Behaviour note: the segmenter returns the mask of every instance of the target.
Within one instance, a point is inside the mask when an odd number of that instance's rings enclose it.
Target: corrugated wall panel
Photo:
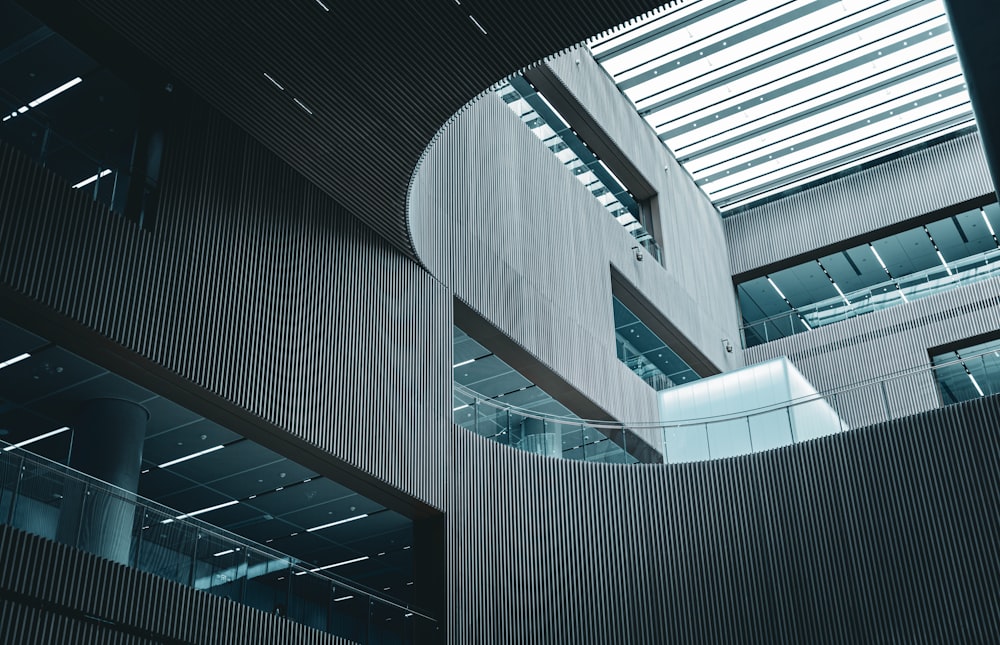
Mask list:
[[[304,626],[277,615],[270,614],[133,569],[4,525],[0,529],[0,560],[6,564],[0,576],[0,641],[5,643],[88,644],[120,643],[126,645],[151,643],[186,644],[228,644],[294,642],[345,644],[349,641]]]
[[[81,0],[74,2],[38,0],[62,12],[67,4],[85,7],[181,79],[399,249],[412,253],[405,213],[406,189],[416,162],[442,125],[481,91],[515,70],[660,6],[659,0],[560,0],[543,3],[520,0],[503,4],[439,2],[395,5],[391,10],[373,3],[341,3],[328,13],[312,0],[278,4],[261,0],[176,1],[168,5],[111,0]],[[288,88],[281,93],[263,77],[266,71]],[[301,99],[313,113],[307,114],[293,103],[292,97]],[[483,34],[469,16],[473,15],[487,33]]]
[[[732,271],[736,276],[863,235],[959,204],[995,194],[978,133],[974,132],[762,205],[728,218],[724,221]]]
[[[451,560],[455,582],[453,642],[719,643],[891,643],[990,642],[999,638],[996,547],[1000,441],[1000,401],[993,397],[753,456],[674,466],[602,466],[554,461],[512,451],[468,434],[457,435],[456,488],[473,503],[458,503],[450,516],[449,539],[463,545]]]
[[[247,412],[248,422],[265,421],[430,504],[441,504],[441,469],[422,467],[444,450],[451,388],[451,296],[437,281],[333,203],[326,195],[214,112],[192,107],[176,120],[165,157],[156,229],[151,233],[108,211],[7,146],[0,148],[0,213],[0,283],[57,311],[147,359],[167,372]]]

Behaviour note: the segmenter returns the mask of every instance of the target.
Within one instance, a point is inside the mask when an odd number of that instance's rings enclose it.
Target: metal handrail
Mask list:
[[[15,448],[6,441],[0,440],[0,459],[16,454],[23,462],[27,461],[66,480],[72,480],[116,495],[122,500],[172,518],[172,522],[182,526],[189,526],[212,537],[232,543],[248,552],[288,564],[289,569],[298,568],[311,576],[323,579],[353,592],[436,623],[435,619],[406,604],[383,595],[374,590],[327,571],[312,571],[303,565],[303,561],[197,518],[183,517],[184,513],[105,481],[101,480],[68,466],[34,453],[24,448]]]
[[[844,309],[862,306],[865,302],[853,302],[855,297],[860,298],[882,287],[893,286],[909,286],[928,283],[918,281],[934,273],[946,270],[944,265],[936,265],[929,268],[910,274],[844,293],[844,299],[837,295],[818,302],[784,311],[774,315],[749,322],[741,326],[741,330],[752,329],[759,325],[784,320],[791,316],[804,316],[813,312],[813,308],[817,308],[828,302],[832,303],[841,302]],[[970,263],[975,264],[982,261],[984,266],[991,264],[983,261],[1000,258],[1000,248],[994,248],[975,255],[950,262],[947,267],[957,273],[946,276],[954,281],[959,281],[964,273],[975,267],[958,268]],[[886,291],[884,295],[892,295],[896,291]],[[845,298],[851,305],[842,302]]]
[[[587,426],[597,429],[629,430],[651,428],[676,428],[736,420],[784,409],[840,395],[904,378],[932,372],[939,369],[977,359],[994,352],[991,350],[935,365],[906,368],[878,378],[874,378],[796,398],[777,404],[772,404],[728,414],[671,421],[616,422],[604,420],[594,420],[556,415],[544,414],[496,401],[458,383],[454,383],[455,391],[480,403],[524,417],[565,425]]]

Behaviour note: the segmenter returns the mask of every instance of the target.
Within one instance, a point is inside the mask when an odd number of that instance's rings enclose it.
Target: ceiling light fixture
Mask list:
[[[970,372],[968,375],[971,381],[979,395],[981,397],[985,396],[983,391],[974,376]]]
[[[294,575],[300,576],[309,573],[313,573],[339,567],[369,559],[368,555],[340,562],[311,569],[307,571],[296,572]]]
[[[78,189],[90,184],[96,181],[100,178],[104,177],[113,172],[111,169],[106,169],[101,171],[101,172],[81,181],[71,187],[74,189]]]
[[[335,526],[347,523],[368,517],[368,514],[362,514],[357,516],[352,517],[321,525],[307,529],[305,530],[308,532],[312,532]]]
[[[340,597],[332,599],[335,602],[340,602],[348,600],[354,598],[354,596],[353,595],[349,595],[347,596]]]
[[[316,2],[324,11],[329,12],[330,8],[320,0],[315,0]]]
[[[41,96],[28,103],[29,108],[34,108],[67,90],[82,82],[82,77],[77,77]]]
[[[984,209],[981,208],[980,211],[987,228],[992,236],[996,239],[996,234],[986,213]]]
[[[0,369],[2,369],[27,359],[32,355],[28,353],[23,353],[19,355],[2,362],[0,362]]]
[[[38,436],[8,446],[3,449],[5,451],[10,451],[42,440],[62,433],[69,430],[69,426],[65,426]]]
[[[164,468],[210,453],[221,449],[225,447],[224,445],[218,445],[211,448],[200,451],[159,465],[159,468]]]
[[[949,276],[952,276],[953,274],[952,270],[951,270],[940,251],[941,250],[937,250],[936,253],[941,263],[946,270]]]
[[[783,293],[774,282],[770,277],[766,277],[768,282],[783,300],[788,300]]]
[[[279,83],[276,79],[269,74],[265,72],[264,75],[278,90],[284,91],[285,89],[283,85]]]
[[[223,508],[239,504],[239,500],[232,500],[227,502],[177,516],[175,518],[171,518],[161,521],[162,524],[169,523],[175,520],[179,520],[197,516],[206,513]]]
[[[479,30],[483,35],[488,35],[484,27],[477,21],[475,17],[470,14],[469,18],[473,23]]]
[[[455,368],[470,364],[476,361],[478,359],[473,358],[453,365],[453,368]]]
[[[310,115],[314,115],[313,111],[309,108],[301,101],[297,98],[293,98],[293,101],[303,110]]]

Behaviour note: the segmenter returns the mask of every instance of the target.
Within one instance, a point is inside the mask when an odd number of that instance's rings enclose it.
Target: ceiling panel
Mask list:
[[[201,419],[194,423],[182,426],[147,439],[144,445],[143,458],[146,462],[158,465],[220,445],[232,442],[241,438],[239,435],[205,419]],[[196,464],[192,462],[205,459],[211,455],[205,455],[170,467],[177,472],[187,475],[197,472],[206,461]],[[227,457],[234,458],[234,453],[227,453]],[[232,449],[224,447],[223,451]]]

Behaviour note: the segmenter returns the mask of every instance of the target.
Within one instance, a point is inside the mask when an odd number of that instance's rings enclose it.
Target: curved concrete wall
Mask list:
[[[715,210],[586,52],[575,51],[556,58],[545,65],[566,91],[588,104],[603,92],[617,99],[594,104],[593,122],[614,124],[617,148],[643,173],[657,196],[657,217],[664,225],[665,268],[649,257],[639,263],[632,250],[636,242],[497,96],[489,93],[465,108],[436,138],[414,175],[409,202],[412,233],[418,258],[464,303],[620,421],[658,419],[654,391],[616,359],[611,280],[612,267],[652,303],[658,315],[669,322],[695,347],[712,373],[742,365],[741,353],[726,353],[722,338],[737,339],[737,320],[721,220]]]

